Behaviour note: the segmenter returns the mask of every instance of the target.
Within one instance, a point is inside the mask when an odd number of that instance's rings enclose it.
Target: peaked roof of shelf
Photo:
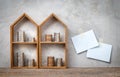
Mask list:
[[[35,22],[34,20],[33,22],[33,19],[25,13],[24,13],[19,17],[18,17],[16,21],[10,26],[15,27],[17,23],[18,23],[24,18],[26,18],[32,23],[36,26],[38,26]]]
[[[67,28],[66,24],[65,24],[53,13],[49,15],[40,25],[42,27],[49,19],[53,17],[58,21],[66,28]]]

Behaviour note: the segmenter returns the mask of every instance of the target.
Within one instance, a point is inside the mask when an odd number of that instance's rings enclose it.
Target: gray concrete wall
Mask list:
[[[38,24],[39,24],[47,17],[52,13],[55,13],[63,22],[67,24],[69,31],[69,51],[68,56],[69,54],[68,62],[69,60],[68,65],[70,67],[120,67],[120,42],[120,31],[119,33],[120,25],[120,0],[0,0],[0,67],[10,67],[10,40],[9,42],[10,34],[10,26],[21,14],[25,12],[26,13]],[[111,59],[111,63],[107,63],[95,60],[89,59],[86,58],[86,52],[81,54],[77,54],[76,55],[75,50],[71,41],[71,37],[80,33],[83,32],[90,30],[91,29],[93,29],[94,30],[97,37],[97,38],[106,43],[114,45],[113,46],[112,56]]]

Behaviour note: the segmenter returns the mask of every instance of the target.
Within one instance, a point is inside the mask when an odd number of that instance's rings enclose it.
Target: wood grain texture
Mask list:
[[[120,77],[120,67],[100,67],[98,68],[76,68],[60,69],[13,69],[1,68],[0,71],[0,77]]]

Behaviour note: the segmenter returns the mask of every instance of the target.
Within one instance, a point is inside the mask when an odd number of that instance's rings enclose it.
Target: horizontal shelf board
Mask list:
[[[66,42],[39,42],[42,44],[66,44]]]
[[[60,66],[62,67],[54,66],[42,66],[39,68],[48,69],[65,69],[67,67],[65,66]]]
[[[39,68],[37,66],[33,67],[23,66],[25,67],[18,67],[16,66],[11,68],[20,69],[28,69]]]
[[[11,42],[14,44],[37,44],[37,42]]]

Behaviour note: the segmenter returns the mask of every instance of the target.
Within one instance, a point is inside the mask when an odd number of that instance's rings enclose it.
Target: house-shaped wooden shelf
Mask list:
[[[11,57],[11,68],[38,68],[38,49],[39,45],[38,40],[38,29],[39,29],[37,24],[26,14],[25,13],[21,15],[10,27],[10,41]],[[22,55],[22,61],[20,58]]]
[[[59,69],[62,68],[66,68],[67,66],[67,36],[68,38],[67,30],[67,26],[54,14],[52,14],[49,16],[40,24],[39,29],[39,67],[44,69],[45,68],[49,69],[49,68],[53,69],[52,68],[58,69],[57,68]],[[56,58],[62,58],[63,64],[60,66],[58,66],[55,64],[51,66],[48,65],[48,56],[54,56],[54,60],[56,64]],[[60,33],[60,40],[56,42],[55,39],[56,35],[55,37],[54,33]],[[46,41],[46,35],[52,35],[52,37],[51,41]]]
[[[45,68],[49,69],[56,68],[54,69],[66,68],[67,66],[67,38],[68,36],[67,31],[67,27],[55,14],[51,14],[48,18],[43,21],[39,27],[38,26],[28,15],[24,13],[24,14],[19,17],[10,27],[10,40],[11,58],[11,68]],[[54,62],[54,65],[50,66],[48,66],[47,56],[54,56],[55,61]],[[53,34],[50,36],[54,35],[54,40],[52,36],[50,41],[46,41],[45,39],[46,35],[48,35],[49,34]],[[59,65],[57,64],[55,64],[56,62],[56,58],[62,61],[61,62],[61,64],[59,61]],[[47,37],[48,40],[51,38],[49,38]]]

